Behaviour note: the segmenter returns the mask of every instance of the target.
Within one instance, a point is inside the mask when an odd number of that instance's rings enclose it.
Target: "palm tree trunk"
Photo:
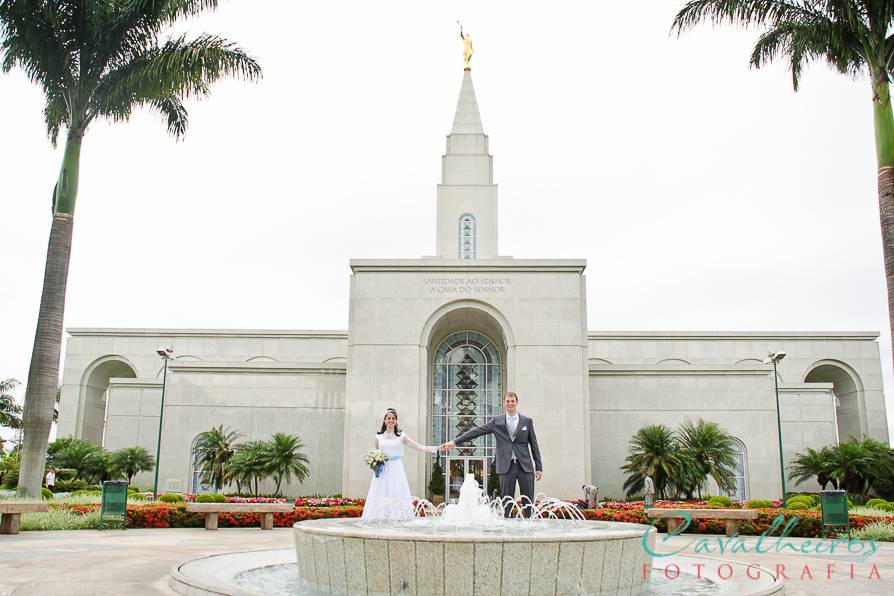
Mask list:
[[[891,331],[892,348],[894,348],[894,117],[891,106],[889,85],[885,77],[875,77],[873,105],[874,109],[874,121],[878,166],[878,193],[883,249],[883,255],[886,277],[889,317],[889,324]]]
[[[72,240],[74,206],[77,193],[81,135],[70,135],[67,140],[60,174],[53,196],[53,220],[49,238],[44,281],[27,385],[23,418],[23,448],[17,492],[18,496],[40,497],[48,441],[55,407],[55,396],[59,380],[59,367],[62,341],[65,298]]]

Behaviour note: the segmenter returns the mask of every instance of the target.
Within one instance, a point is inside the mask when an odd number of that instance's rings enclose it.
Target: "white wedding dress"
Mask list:
[[[388,458],[379,477],[373,476],[361,518],[368,521],[395,520],[409,519],[415,516],[411,493],[402,460],[405,445],[418,451],[431,452],[437,451],[437,447],[419,445],[404,433],[398,436],[388,433],[375,435],[375,447],[382,450]]]

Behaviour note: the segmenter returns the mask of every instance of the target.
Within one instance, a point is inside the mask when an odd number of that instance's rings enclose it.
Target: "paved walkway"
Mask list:
[[[245,528],[224,529],[213,532],[197,529],[136,529],[124,531],[101,531],[27,532],[12,536],[0,536],[0,595],[78,595],[123,594],[141,595],[175,594],[167,586],[168,571],[174,563],[205,554],[250,550],[289,548],[293,544],[289,528],[279,528],[269,531]],[[775,552],[775,539],[765,540],[764,548],[773,547],[768,554],[710,552],[707,556],[760,565],[765,569],[775,570],[777,565],[785,565],[787,594],[796,596],[847,595],[851,594],[888,596],[894,593],[894,543],[879,543],[879,551],[867,558],[846,554],[805,555],[793,553],[789,546]],[[717,536],[683,535],[657,544],[657,550],[667,552],[685,548],[678,554],[695,554],[693,538],[704,538],[717,544]],[[753,550],[758,540],[754,537],[745,537],[743,544]],[[800,548],[807,539],[796,539],[786,541]],[[880,579],[868,578],[874,563]],[[829,564],[834,565],[831,579],[827,579]],[[850,564],[854,564],[854,579],[850,578]],[[813,579],[804,574],[806,564]]]

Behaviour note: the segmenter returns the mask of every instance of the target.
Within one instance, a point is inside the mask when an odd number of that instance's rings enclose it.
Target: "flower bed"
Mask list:
[[[200,513],[187,512],[185,503],[149,503],[137,505],[127,505],[127,526],[134,528],[203,527],[205,517]],[[314,519],[349,517],[359,517],[363,510],[362,506],[338,506],[333,505],[322,507],[296,507],[292,512],[274,513],[274,527],[288,527],[299,521]],[[260,513],[233,513],[219,515],[218,522],[220,527],[256,527],[260,525]],[[81,504],[53,503],[49,505],[51,509],[69,511],[80,516],[100,509],[98,504]]]
[[[793,537],[819,537],[822,533],[821,512],[809,510],[788,510],[780,508],[754,509],[758,516],[755,520],[741,520],[738,524],[739,535],[759,535],[769,530],[778,516],[782,515],[784,520],[775,530],[774,534],[778,536],[792,518],[797,518],[797,522],[786,535]],[[660,531],[667,532],[667,522],[662,519],[655,520],[646,518],[643,501],[636,502],[610,502],[600,509],[581,509],[586,519],[601,521],[614,521],[655,525]],[[694,519],[684,532],[703,534],[725,534],[725,520],[710,520]],[[894,516],[885,517],[867,516],[851,514],[849,517],[851,528],[855,530],[860,529],[871,523],[884,520],[894,523]],[[654,508],[679,509],[690,509],[705,508],[705,501],[676,502],[663,501],[655,504]]]
[[[344,506],[363,506],[365,499],[328,498],[300,497],[294,500],[296,507],[321,507]],[[226,499],[228,503],[284,503],[289,502],[293,499],[287,498],[227,496]],[[194,493],[179,493],[187,502],[195,502],[198,494]],[[154,496],[152,492],[145,493],[136,493],[149,502],[154,502]]]

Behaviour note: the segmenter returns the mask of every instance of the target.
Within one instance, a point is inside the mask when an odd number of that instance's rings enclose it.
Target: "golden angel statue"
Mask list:
[[[460,36],[464,43],[463,55],[465,66],[464,70],[469,71],[471,70],[470,63],[473,52],[473,46],[470,34],[464,34],[461,23],[458,20],[457,22],[460,27]]]

